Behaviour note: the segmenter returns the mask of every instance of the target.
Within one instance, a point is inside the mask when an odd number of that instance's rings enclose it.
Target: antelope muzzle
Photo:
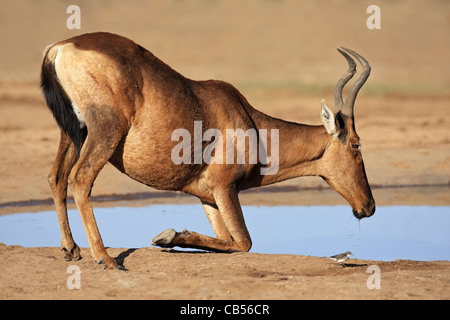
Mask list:
[[[372,216],[375,212],[376,207],[375,202],[373,198],[371,198],[368,202],[360,211],[353,209],[353,213],[356,218],[360,220],[360,219],[365,218]]]

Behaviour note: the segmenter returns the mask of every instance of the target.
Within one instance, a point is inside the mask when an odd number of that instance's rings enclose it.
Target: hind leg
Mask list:
[[[68,261],[73,260],[79,260],[81,257],[79,248],[74,241],[69,224],[67,213],[67,195],[68,177],[75,162],[76,158],[76,153],[74,145],[69,139],[65,133],[61,132],[60,143],[55,161],[48,177],[48,181],[50,185],[52,192],[61,232],[61,248],[64,253],[64,259]]]
[[[94,182],[98,174],[111,157],[125,133],[124,125],[112,108],[106,107],[93,107],[88,107],[85,117],[88,129],[88,134],[81,150],[80,156],[72,170],[69,177],[69,184],[72,190],[75,202],[81,217],[91,251],[92,255],[97,262],[106,264],[107,268],[113,268],[117,267],[115,260],[108,255],[104,246],[94,215],[91,200],[91,190]]]

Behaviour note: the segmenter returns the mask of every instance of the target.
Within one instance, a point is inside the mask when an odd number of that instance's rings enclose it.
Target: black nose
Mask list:
[[[375,212],[376,207],[374,199],[370,199],[366,206],[365,205],[361,211],[353,210],[353,212],[354,216],[358,219],[366,218],[372,216]]]
[[[353,210],[353,213],[355,217],[359,220],[366,217],[364,211],[359,211]]]

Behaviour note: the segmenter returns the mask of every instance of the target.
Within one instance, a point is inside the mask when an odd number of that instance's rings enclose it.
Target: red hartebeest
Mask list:
[[[253,108],[239,91],[230,84],[219,81],[193,81],[182,76],[141,46],[124,37],[108,33],[94,33],[77,36],[51,45],[45,49],[41,75],[41,86],[47,103],[61,130],[60,146],[48,179],[51,187],[62,234],[61,246],[66,260],[78,260],[81,252],[73,239],[68,221],[66,204],[67,186],[71,187],[76,205],[80,213],[93,257],[98,263],[103,262],[110,268],[117,267],[116,262],[105,250],[95,219],[90,199],[91,189],[98,173],[108,161],[123,173],[140,182],[157,189],[182,191],[197,196],[200,200],[217,237],[213,238],[190,231],[177,232],[171,229],[164,231],[153,239],[153,244],[165,247],[175,246],[197,248],[221,252],[248,251],[251,247],[251,239],[245,223],[238,197],[241,190],[273,183],[300,176],[319,176],[348,201],[358,219],[371,216],[375,210],[375,204],[365,172],[360,146],[360,140],[355,130],[353,108],[357,93],[369,76],[370,66],[364,58],[350,49],[338,49],[348,62],[350,68],[337,83],[335,90],[335,110],[333,114],[322,100],[321,115],[323,126],[312,126],[275,119]],[[172,132],[181,128],[194,135],[194,122],[202,124],[201,135],[210,127],[225,133],[227,129],[257,130],[262,129],[277,130],[279,142],[277,158],[278,170],[262,176],[260,169],[268,164],[261,161],[254,163],[220,163],[200,161],[176,163],[170,159],[177,141],[172,140]],[[341,91],[356,71],[356,64],[350,55],[356,58],[363,67],[361,76],[355,83],[344,104]],[[212,143],[204,139],[200,146],[200,153]],[[199,149],[194,146],[188,149],[194,155]],[[245,145],[246,160],[250,151]],[[269,138],[266,149],[271,150]]]

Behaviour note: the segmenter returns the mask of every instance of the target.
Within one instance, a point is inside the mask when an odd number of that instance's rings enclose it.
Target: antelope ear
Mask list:
[[[335,117],[334,114],[325,103],[325,99],[321,99],[321,118],[324,125],[328,133],[329,134],[334,138],[338,136],[338,128],[336,125]]]

